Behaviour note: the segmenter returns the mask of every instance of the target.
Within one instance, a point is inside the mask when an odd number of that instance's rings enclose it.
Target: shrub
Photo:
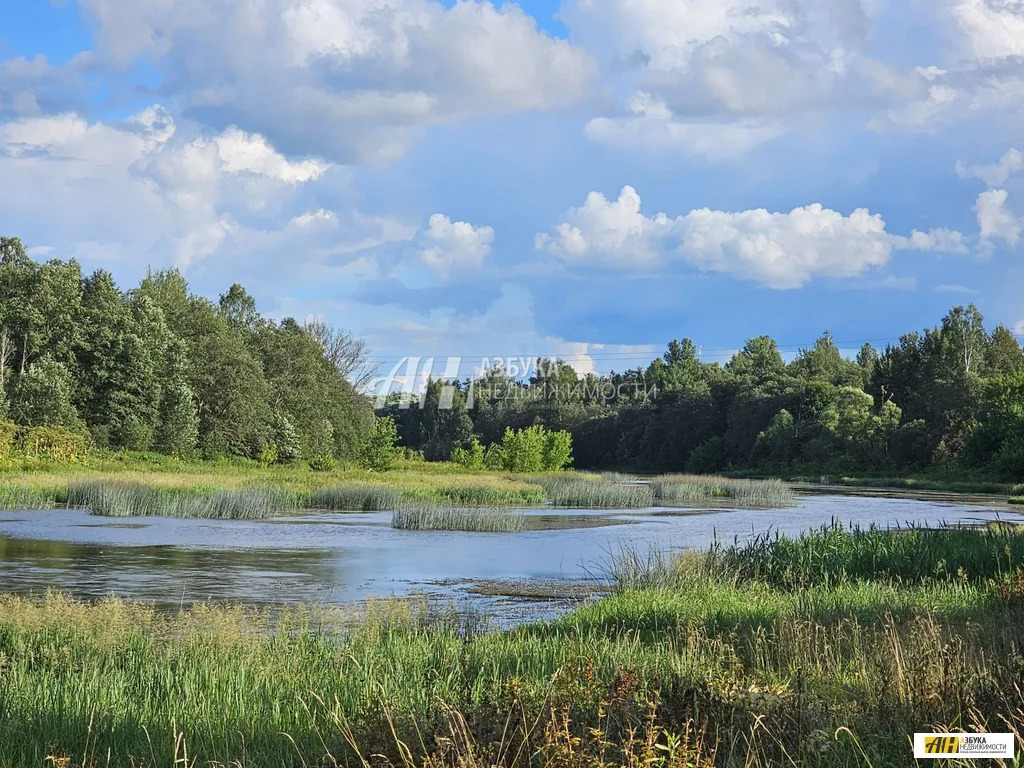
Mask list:
[[[392,468],[401,451],[396,445],[398,438],[397,426],[391,417],[383,417],[375,420],[369,436],[362,452],[361,461],[364,467],[373,471],[384,472]]]
[[[5,421],[0,421],[0,458],[7,458],[10,454],[14,444],[17,431],[17,427],[13,422]]]
[[[330,455],[321,454],[312,456],[308,460],[308,464],[311,470],[318,472],[329,472],[338,468],[338,460]]]
[[[452,451],[451,460],[452,462],[468,469],[481,469],[484,465],[485,452],[483,446],[475,436],[466,447],[459,446]]]
[[[61,427],[27,427],[19,430],[17,434],[16,443],[19,450],[29,457],[41,457],[64,461],[73,461],[82,458],[88,449],[88,440],[82,435]]]
[[[501,469],[522,473],[535,473],[545,471],[558,471],[572,462],[571,453],[572,449],[571,436],[567,431],[550,432],[540,425],[535,425],[518,431],[507,427],[499,448],[492,445],[484,457],[484,464],[490,469]]]

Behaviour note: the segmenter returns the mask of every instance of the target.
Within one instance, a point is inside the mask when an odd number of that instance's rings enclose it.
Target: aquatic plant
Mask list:
[[[68,492],[68,506],[84,508],[94,515],[118,517],[137,516],[161,516],[187,518],[232,519],[256,519],[272,517],[299,507],[297,494],[283,489],[264,487],[250,487],[234,490],[221,490],[211,491],[199,489],[163,488],[99,481],[71,482]]]
[[[524,513],[512,510],[446,507],[412,506],[398,509],[393,512],[392,526],[399,529],[421,531],[514,532],[518,532],[526,529],[526,519]]]
[[[399,502],[399,493],[395,488],[388,486],[356,483],[313,490],[309,495],[305,505],[313,509],[341,511],[378,511],[395,509]]]
[[[700,475],[666,475],[652,481],[652,488],[658,500],[668,502],[701,501],[717,499],[728,499],[738,505],[758,507],[781,507],[795,504],[796,496],[789,486],[779,480],[749,480]]]
[[[547,499],[555,507],[586,509],[639,509],[654,506],[654,495],[650,485],[630,482],[624,483],[607,482],[595,475],[579,474],[564,475],[541,476],[530,480],[543,487]]]
[[[0,490],[0,510],[25,510],[48,509],[55,507],[61,494],[57,488],[49,487],[29,487],[10,485],[1,485]]]
[[[936,581],[982,582],[1014,575],[1024,564],[1024,528],[1010,524],[995,524],[978,528],[931,529],[915,527],[889,529],[849,527],[834,522],[795,537],[783,536],[776,533],[762,533],[745,542],[737,542],[729,546],[715,544],[708,555],[722,571],[733,574],[738,578],[791,588],[803,585],[844,583],[849,581],[890,580],[902,583],[926,583]]]

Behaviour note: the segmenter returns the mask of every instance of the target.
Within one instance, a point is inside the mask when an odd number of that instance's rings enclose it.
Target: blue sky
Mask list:
[[[769,332],[792,354],[827,329],[850,349],[934,324],[955,304],[975,302],[988,319],[1024,335],[1022,228],[1024,224],[1024,4],[1002,0],[831,0],[572,0],[502,4],[465,0],[263,0],[245,5],[187,0],[161,2],[5,0],[0,15],[0,231],[21,236],[37,257],[79,258],[86,269],[107,268],[127,287],[151,268],[182,268],[195,290],[214,298],[232,282],[243,282],[272,317],[320,315],[367,338],[374,356],[387,363],[408,355],[466,357],[559,354],[582,370],[621,369],[648,361],[674,337],[691,336],[711,359],[725,359],[750,336]]]

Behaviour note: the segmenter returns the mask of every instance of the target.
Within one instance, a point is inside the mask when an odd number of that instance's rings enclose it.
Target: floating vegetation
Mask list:
[[[718,499],[727,499],[739,505],[755,507],[782,507],[795,505],[796,496],[789,486],[779,480],[748,480],[699,475],[667,475],[652,481],[651,485],[658,500],[668,502],[703,501]]]
[[[519,532],[525,530],[527,522],[524,513],[515,510],[470,508],[420,506],[403,508],[393,511],[392,526],[397,529],[421,531],[510,532]]]

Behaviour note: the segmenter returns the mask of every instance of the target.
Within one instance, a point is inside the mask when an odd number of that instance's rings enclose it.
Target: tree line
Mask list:
[[[797,473],[908,472],[930,471],[981,474],[1018,480],[1024,476],[1024,351],[1012,332],[1003,325],[988,331],[977,307],[955,307],[933,328],[907,333],[880,351],[866,342],[853,360],[845,358],[828,332],[787,364],[772,337],[754,337],[724,365],[702,362],[691,339],[672,341],[662,356],[635,370],[581,378],[564,361],[542,361],[530,379],[509,377],[500,368],[458,384],[450,410],[439,408],[445,384],[432,381],[413,408],[403,408],[400,398],[392,397],[386,411],[396,420],[403,445],[423,451],[427,459],[442,460],[477,439],[485,445],[500,444],[507,429],[521,430],[535,425],[571,433],[575,467],[661,471],[715,472],[728,470]]]
[[[184,277],[175,269],[149,273],[137,287],[122,292],[106,270],[85,275],[75,260],[39,263],[28,256],[19,238],[0,238],[0,415],[19,426],[58,429],[87,438],[91,445],[115,450],[154,451],[189,458],[247,457],[268,463],[306,458],[325,464],[359,454],[375,431],[372,407],[348,379],[358,377],[366,354],[362,342],[319,321],[303,325],[290,318],[277,323],[260,315],[253,299],[241,285],[234,285],[215,303],[191,293]]]

